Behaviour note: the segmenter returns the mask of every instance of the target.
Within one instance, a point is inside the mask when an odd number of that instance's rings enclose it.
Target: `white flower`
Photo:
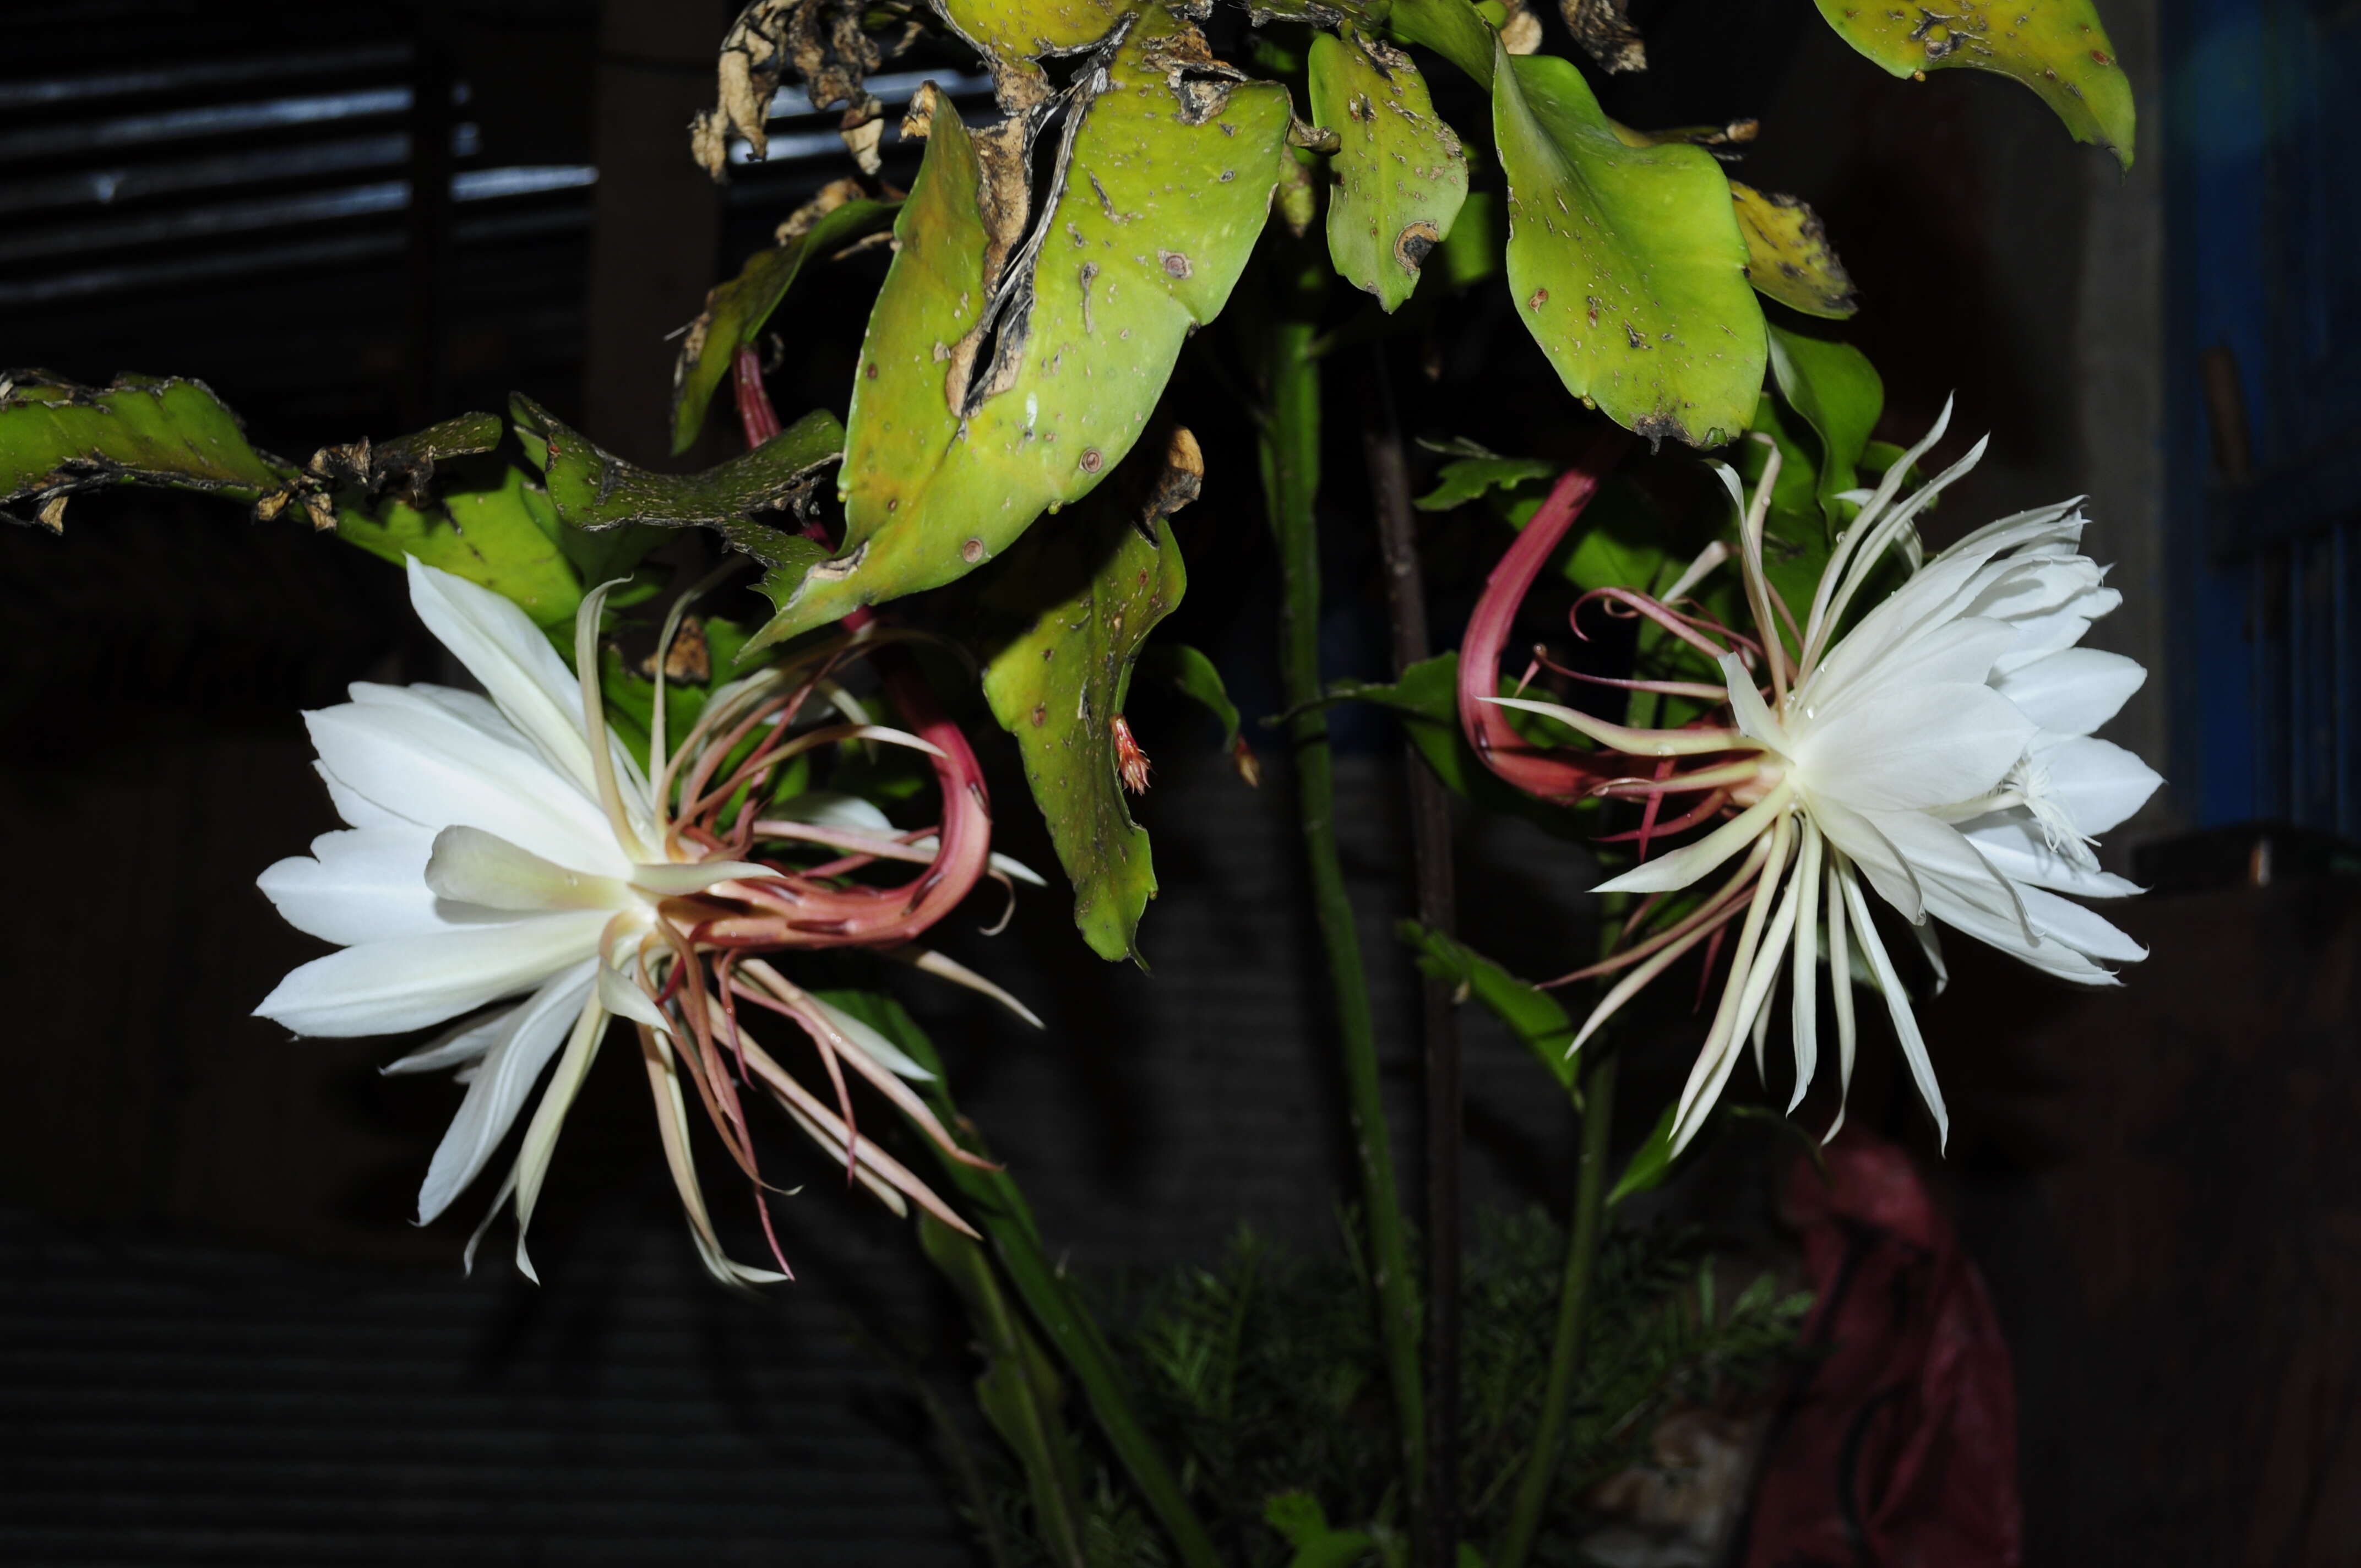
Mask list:
[[[606,588],[587,597],[577,623],[577,677],[522,611],[503,597],[412,559],[407,568],[414,609],[489,695],[430,685],[354,685],[351,703],[306,715],[321,773],[348,829],[317,839],[311,855],[270,866],[258,883],[290,924],[343,948],[291,973],[256,1010],[303,1035],[346,1036],[410,1032],[510,998],[522,998],[392,1065],[389,1072],[460,1068],[467,1096],[432,1161],[418,1201],[421,1223],[434,1220],[484,1170],[556,1058],[501,1194],[516,1198],[519,1267],[532,1275],[523,1239],[558,1134],[611,1016],[640,1025],[666,1146],[700,1250],[718,1276],[741,1281],[784,1277],[721,1256],[687,1159],[676,1054],[709,1043],[682,1040],[684,1018],[660,980],[696,948],[664,915],[665,901],[697,894],[749,899],[791,877],[754,861],[707,858],[699,837],[670,820],[642,767],[607,730],[597,677],[596,629]],[[727,982],[801,1022],[823,1049],[875,1079],[918,1069],[884,1041],[749,958]],[[858,1175],[939,1207],[940,1201],[801,1090],[748,1041],[746,1062],[827,1148],[859,1159]],[[914,740],[862,724],[818,732],[810,740],[853,732]]]
[[[1609,880],[1599,891],[1664,894],[1689,888],[1736,860],[1739,867],[1683,919],[1588,972],[1632,970],[1601,1002],[1575,1043],[1683,953],[1737,924],[1729,981],[1675,1118],[1676,1147],[1702,1125],[1750,1034],[1760,1053],[1783,968],[1790,981],[1797,1104],[1817,1064],[1817,968],[1823,923],[1833,975],[1840,1084],[1849,1084],[1855,1045],[1849,952],[1856,945],[1884,999],[1917,1088],[1947,1136],[1948,1114],[1903,984],[1873,923],[1863,884],[1914,926],[1940,973],[1930,917],[2069,981],[2113,983],[2106,963],[2137,960],[2145,951],[2103,918],[2061,894],[2106,899],[2139,890],[2098,868],[2089,843],[2139,808],[2161,780],[2132,753],[2092,737],[2145,680],[2136,661],[2075,644],[2121,598],[2078,547],[2085,519],[2074,501],[2024,513],[1984,526],[1933,559],[1837,636],[1862,587],[1893,550],[1915,551],[1915,516],[1981,456],[1984,445],[1898,504],[1900,478],[1943,432],[1942,423],[1891,470],[1837,544],[1791,654],[1761,565],[1762,524],[1776,473],[1775,457],[1744,515],[1742,566],[1770,696],[1738,652],[1720,653],[1730,726],[1647,731],[1606,724],[1554,704],[1499,699],[1557,718],[1632,756],[1699,759],[1694,772],[1604,786],[1602,793],[1637,796],[1705,791],[1738,813],[1694,842]],[[1647,611],[1699,642],[1698,624],[1659,604]]]

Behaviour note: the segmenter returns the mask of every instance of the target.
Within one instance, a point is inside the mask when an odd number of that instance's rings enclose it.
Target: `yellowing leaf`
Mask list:
[[[1708,153],[1686,144],[1629,148],[1617,137],[1574,64],[1552,56],[1509,57],[1503,51],[1496,63],[1492,90],[1496,142],[1510,187],[1509,279],[1516,308],[1570,391],[1641,435],[1719,446],[1747,427],[1763,378],[1766,350],[1763,317],[1746,279],[1747,253],[1720,167]]]
[[[1838,320],[1855,314],[1859,307],[1850,279],[1829,244],[1822,224],[1809,206],[1795,197],[1763,192],[1734,180],[1729,185],[1749,254],[1747,271],[1752,285],[1762,294],[1803,313]]]
[[[1029,59],[1044,53],[1071,51],[1097,42],[1107,35],[1122,16],[1136,7],[1117,0],[943,0],[940,9],[959,31],[986,55]]]
[[[1266,220],[1291,115],[1283,86],[1230,81],[1189,24],[1157,9],[1146,12],[1105,66],[1102,89],[1086,102],[1049,208],[999,280],[984,276],[988,242],[974,141],[950,114],[938,114],[925,162],[895,229],[901,246],[872,315],[850,413],[842,488],[849,532],[840,555],[816,567],[757,645],[832,620],[854,607],[945,584],[1005,551],[1041,512],[1084,496],[1129,452],[1156,405],[1189,331],[1219,313]]]
[[[2003,73],[2028,85],[2047,102],[2076,138],[2113,151],[2125,170],[2133,161],[2136,116],[2133,94],[2091,0],[1935,0],[1930,4],[1868,4],[1861,0],[1816,0],[1825,19],[1851,47],[1897,77],[1914,77],[1930,70],[1965,67]]]

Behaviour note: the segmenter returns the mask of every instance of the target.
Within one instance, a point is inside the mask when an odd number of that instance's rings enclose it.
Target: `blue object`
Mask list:
[[[2167,361],[2174,741],[2169,772],[2184,808],[2203,825],[2267,818],[2350,835],[2361,832],[2361,657],[2354,619],[2361,586],[2361,184],[2345,156],[2345,118],[2361,100],[2361,7],[2331,0],[2167,0],[2165,136],[2169,250]]]

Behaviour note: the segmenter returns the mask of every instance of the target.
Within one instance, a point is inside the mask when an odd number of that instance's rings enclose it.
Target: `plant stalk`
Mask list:
[[[1430,1568],[1452,1568],[1459,1539],[1463,1097],[1461,1045],[1451,983],[1429,974],[1422,980],[1422,1016],[1424,1056],[1426,1277],[1424,1338],[1425,1528],[1416,1543],[1415,1560]],[[1429,657],[1431,647],[1406,454],[1382,345],[1372,352],[1372,374],[1364,386],[1364,453],[1384,555],[1396,676]],[[1445,938],[1454,935],[1455,916],[1449,804],[1444,784],[1406,739],[1403,749],[1418,922]]]
[[[1325,717],[1316,705],[1324,689],[1319,652],[1321,580],[1315,501],[1320,479],[1321,395],[1318,363],[1310,356],[1328,274],[1323,253],[1300,245],[1279,252],[1277,309],[1258,334],[1268,413],[1260,439],[1261,477],[1282,569],[1281,671],[1296,768],[1299,808],[1315,916],[1329,973],[1385,1361],[1398,1424],[1404,1491],[1411,1499],[1413,1530],[1422,1528],[1425,1512],[1423,1394],[1420,1367],[1421,1321],[1380,1086],[1374,1024],[1361,948],[1338,850],[1333,755]]]
[[[1565,1430],[1581,1365],[1587,1300],[1602,1234],[1610,1150],[1617,1055],[1602,1050],[1586,1080],[1582,1137],[1573,1216],[1540,1423],[1514,1496],[1511,1515],[1494,1568],[1522,1568],[1529,1557],[1554,1482]]]
[[[980,1168],[956,1159],[930,1143],[941,1169],[967,1199],[998,1263],[1032,1318],[1082,1389],[1099,1431],[1172,1543],[1185,1568],[1222,1568],[1222,1559],[1202,1522],[1196,1517],[1166,1458],[1136,1413],[1131,1389],[1104,1333],[1050,1258],[1023,1191],[1004,1168]],[[969,1142],[988,1154],[950,1098],[939,1058],[922,1036],[901,1035],[897,1042],[935,1076],[928,1093],[946,1124],[970,1129]]]

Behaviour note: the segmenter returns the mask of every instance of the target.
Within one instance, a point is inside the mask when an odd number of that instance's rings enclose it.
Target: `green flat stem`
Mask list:
[[[994,1255],[1033,1319],[1082,1389],[1101,1434],[1171,1541],[1180,1563],[1191,1568],[1223,1568],[1223,1560],[1203,1523],[1196,1517],[1163,1453],[1136,1414],[1131,1390],[1104,1334],[1049,1256],[1032,1212],[1015,1179],[1004,1168],[983,1169],[956,1159],[929,1140],[941,1169],[967,1198]],[[899,1042],[936,1077],[929,1094],[948,1125],[966,1126],[948,1091],[940,1060],[928,1041],[906,1036]]]
[[[1571,1237],[1565,1260],[1540,1423],[1515,1494],[1510,1519],[1494,1568],[1524,1568],[1552,1490],[1574,1389],[1580,1372],[1587,1300],[1602,1234],[1610,1146],[1617,1057],[1604,1051],[1586,1080],[1582,1136]]]
[[[1398,1427],[1405,1492],[1411,1500],[1414,1527],[1424,1517],[1423,1402],[1420,1352],[1422,1321],[1405,1231],[1378,1073],[1375,1031],[1363,958],[1338,850],[1333,753],[1321,698],[1324,689],[1318,646],[1321,587],[1315,500],[1320,479],[1321,395],[1319,366],[1310,354],[1329,276],[1324,255],[1299,248],[1279,251],[1277,309],[1259,332],[1268,419],[1260,442],[1262,481],[1283,572],[1281,655],[1284,698],[1294,713],[1290,727],[1312,905],[1329,973],[1383,1348]]]

